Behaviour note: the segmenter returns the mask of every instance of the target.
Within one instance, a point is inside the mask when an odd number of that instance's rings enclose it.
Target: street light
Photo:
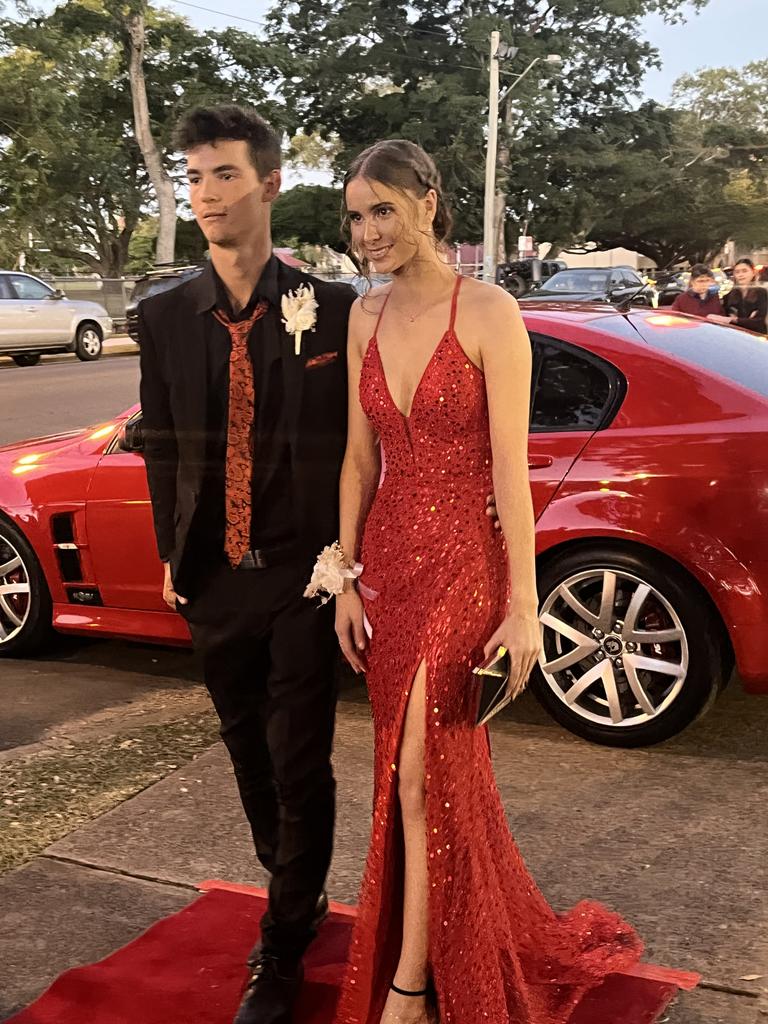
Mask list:
[[[496,266],[495,210],[496,170],[498,143],[498,130],[499,106],[526,75],[542,60],[551,65],[562,65],[562,57],[557,53],[535,58],[513,81],[500,96],[499,91],[499,57],[514,56],[518,51],[500,43],[500,33],[496,31],[491,33],[488,144],[487,145],[484,208],[484,239],[483,280],[494,283]]]

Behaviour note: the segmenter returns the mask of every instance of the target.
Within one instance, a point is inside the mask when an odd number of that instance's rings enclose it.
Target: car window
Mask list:
[[[677,317],[673,314],[663,314],[659,311],[646,317],[633,317],[633,324],[643,339],[652,346],[713,372],[753,392],[768,397],[768,338],[726,326],[690,318]]]
[[[608,274],[604,271],[575,270],[573,271],[561,271],[550,278],[546,283],[546,290],[577,293],[589,292],[597,294],[604,294],[608,280]]]
[[[9,281],[5,275],[0,275],[0,299],[10,299],[15,297],[11,290]]]
[[[615,270],[611,273],[610,284],[611,288],[617,288],[623,286],[623,275],[621,271]]]
[[[40,282],[32,278],[25,275],[10,275],[10,279],[17,298],[23,300],[39,300],[44,299],[52,294],[52,290]]]
[[[631,270],[624,270],[623,275],[623,282],[624,286],[638,289],[644,286],[640,277],[632,272]]]
[[[531,432],[594,430],[607,425],[620,394],[620,378],[616,370],[598,358],[573,347],[545,336],[533,334],[534,354],[534,372],[532,390]]]

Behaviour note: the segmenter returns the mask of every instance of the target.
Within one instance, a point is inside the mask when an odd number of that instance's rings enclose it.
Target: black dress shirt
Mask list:
[[[259,301],[266,299],[270,306],[265,316],[256,321],[248,337],[248,349],[253,369],[255,397],[251,524],[251,546],[256,550],[291,543],[295,538],[290,447],[286,422],[280,346],[276,341],[276,331],[264,330],[266,317],[281,316],[277,256],[271,255],[246,307],[237,313],[232,308],[223,284],[211,264],[205,271],[211,278],[209,324],[206,332],[207,390],[208,400],[207,417],[206,464],[200,503],[193,527],[196,545],[215,557],[223,557],[225,525],[225,472],[228,422],[230,339],[229,330],[212,314],[215,308],[232,321],[248,320]]]

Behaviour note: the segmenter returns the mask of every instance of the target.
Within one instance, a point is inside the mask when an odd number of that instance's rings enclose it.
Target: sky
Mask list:
[[[657,15],[645,19],[644,28],[645,35],[659,51],[663,66],[660,70],[649,70],[644,83],[644,95],[662,102],[668,101],[673,83],[680,75],[703,67],[722,66],[740,67],[753,60],[768,59],[768,0],[711,0],[703,11],[697,13],[691,5],[686,10],[688,18],[684,26],[668,26]],[[232,23],[244,28],[261,17],[272,4],[272,0],[198,0],[183,3],[179,0],[162,0],[163,4],[184,14],[200,28],[222,28]],[[214,9],[224,14],[211,13]]]

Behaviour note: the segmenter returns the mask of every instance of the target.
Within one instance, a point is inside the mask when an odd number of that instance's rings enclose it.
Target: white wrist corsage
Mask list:
[[[322,595],[321,604],[327,603],[331,597],[344,593],[347,581],[356,580],[363,571],[363,566],[359,563],[349,563],[338,541],[324,548],[318,557],[309,584],[304,592],[304,597],[313,598]]]
[[[307,330],[314,330],[316,325],[318,305],[312,285],[302,285],[295,291],[290,291],[282,296],[281,307],[284,318],[283,322],[287,333],[294,335],[294,349],[296,357],[301,354],[301,343],[302,333]]]

